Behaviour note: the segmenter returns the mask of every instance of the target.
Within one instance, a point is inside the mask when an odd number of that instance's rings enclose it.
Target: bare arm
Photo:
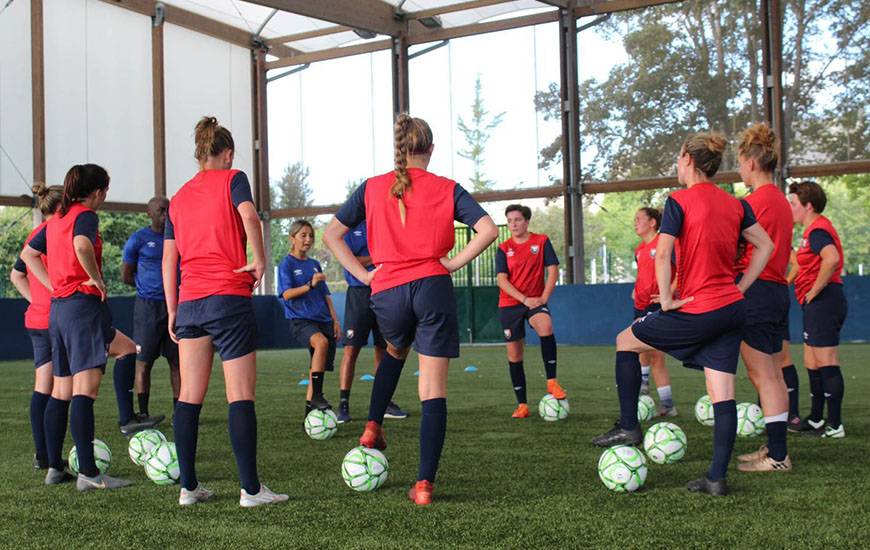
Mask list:
[[[743,277],[737,286],[741,292],[745,294],[746,290],[754,283],[767,264],[774,250],[774,245],[767,233],[763,229],[760,224],[756,223],[742,231],[743,237],[755,248],[752,257]]]
[[[100,291],[102,300],[105,300],[107,291],[105,283],[100,273],[93,244],[88,236],[80,235],[76,235],[73,239],[73,246],[77,259],[89,278],[84,284],[88,286],[94,286]]]
[[[265,269],[265,254],[262,229],[259,217],[252,202],[247,201],[238,205],[237,209],[242,220],[248,243],[251,247],[253,254],[253,260],[249,263],[235,270],[235,273],[249,272],[254,279],[253,287],[255,288],[259,286],[262,280]]]
[[[356,256],[356,258],[363,266],[367,268],[372,265],[372,261],[371,256]]]
[[[299,287],[288,288],[281,295],[284,300],[289,300],[303,296],[309,292],[321,281],[325,280],[325,275],[321,273],[315,273],[310,283]]]
[[[372,271],[368,271],[359,258],[354,255],[344,240],[344,236],[350,229],[343,224],[335,217],[333,217],[323,234],[323,242],[336,258],[343,267],[357,279],[369,286],[379,268]]]
[[[122,265],[122,279],[124,283],[130,286],[135,286],[135,282],[134,278],[136,270],[136,266],[123,262]]]
[[[507,294],[519,302],[525,304],[526,296],[521,293],[509,280],[509,275],[506,273],[497,273],[497,286]]]
[[[165,239],[164,244],[162,262],[162,275],[166,305],[167,306],[169,330],[171,338],[177,343],[177,339],[174,329],[178,300],[178,292],[177,269],[179,258],[178,250],[174,239]]]
[[[542,301],[545,303],[549,301],[549,299],[553,292],[558,280],[559,269],[558,265],[551,265],[546,267],[546,281],[545,288],[541,297]]]
[[[834,274],[840,259],[840,255],[835,245],[829,244],[820,251],[821,263],[818,275],[813,285],[806,295],[804,302],[806,304],[811,302],[827,285]]]
[[[498,236],[498,229],[489,215],[481,217],[474,226],[475,235],[457,255],[452,258],[442,258],[441,262],[448,271],[452,273],[462,268],[469,262],[482,253]]]
[[[41,259],[41,252],[28,245],[24,247],[20,256],[29,271],[34,274],[41,283],[49,290],[53,290],[50,281],[47,270]]]
[[[663,311],[675,310],[692,301],[695,297],[689,296],[678,300],[674,300],[673,295],[673,290],[671,285],[672,269],[671,257],[674,248],[675,238],[672,234],[660,233],[656,250],[655,263],[656,280],[659,288],[659,301]]]
[[[794,250],[790,251],[790,255],[788,267],[788,271],[785,277],[788,284],[792,284],[796,278],[798,274],[799,270],[799,266],[797,260],[796,254]]]
[[[26,274],[12,268],[10,275],[10,280],[13,285],[21,295],[24,298],[29,302],[32,302],[32,298],[29,285]]]
[[[333,321],[334,336],[337,340],[341,338],[342,330],[341,332],[341,327],[331,296],[327,295],[325,298],[329,311]]]

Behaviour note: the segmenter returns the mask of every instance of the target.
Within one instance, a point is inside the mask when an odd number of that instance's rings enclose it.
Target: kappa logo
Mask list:
[[[540,248],[539,247],[538,245],[532,245],[530,248],[530,250],[532,254],[536,254],[538,253]]]
[[[346,337],[349,339],[353,339],[355,332],[353,329],[348,329],[346,332]]]
[[[504,329],[504,332],[505,338],[510,339],[512,334],[511,330],[509,329]]]
[[[303,275],[303,270],[301,269],[294,269],[293,272],[293,274],[299,276]]]

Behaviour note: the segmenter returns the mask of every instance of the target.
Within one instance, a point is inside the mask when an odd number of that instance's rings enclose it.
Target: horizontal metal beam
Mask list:
[[[587,1],[579,0],[575,9],[575,15],[579,17],[609,13],[624,11],[647,7],[673,3],[679,3],[684,0],[620,0],[598,1]]]
[[[417,44],[450,39],[483,34],[558,21],[558,9],[546,12],[484,23],[479,23],[436,29],[428,29],[419,25],[413,26],[409,32],[409,45]]]
[[[351,56],[383,50],[389,50],[392,46],[392,39],[383,39],[364,43],[359,45],[333,48],[306,53],[283,58],[270,62],[266,63],[266,70],[269,70],[286,67]]]
[[[396,15],[395,6],[381,0],[249,0],[249,2],[297,14],[354,28],[367,30],[391,36],[397,36],[404,30],[405,25]]]
[[[405,13],[405,18],[414,20],[440,15],[481,8],[506,3],[512,0],[471,0],[460,2],[434,8]]]
[[[557,7],[566,9],[570,9],[576,5],[575,0],[539,0],[540,2],[551,5]]]
[[[870,173],[870,159],[865,160],[860,160],[808,165],[792,165],[787,168],[787,178],[795,178],[818,177]]]
[[[265,42],[270,45],[284,44],[294,42],[336,34],[353,30],[352,28],[341,25],[332,26],[304,32],[276,37],[268,39]]]

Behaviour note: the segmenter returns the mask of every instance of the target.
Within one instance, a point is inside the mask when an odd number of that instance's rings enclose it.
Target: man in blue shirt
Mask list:
[[[148,215],[152,222],[150,226],[140,229],[131,236],[124,246],[122,276],[125,283],[136,288],[137,294],[134,309],[134,340],[137,344],[136,378],[135,383],[140,411],[138,417],[148,417],[151,376],[151,367],[161,354],[168,360],[174,402],[178,400],[180,384],[178,346],[169,336],[167,311],[163,287],[162,264],[165,222],[169,203],[168,198],[157,196],[148,201]]]

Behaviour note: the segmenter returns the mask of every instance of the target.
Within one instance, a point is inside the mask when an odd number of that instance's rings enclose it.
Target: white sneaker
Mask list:
[[[846,436],[844,427],[841,423],[836,429],[830,425],[826,425],[824,433],[820,435],[823,438],[843,438]]]
[[[76,485],[78,491],[83,492],[94,490],[108,490],[126,487],[132,484],[130,481],[101,474],[94,477],[89,477],[79,473]]]
[[[179,505],[186,506],[204,502],[212,498],[214,493],[206,488],[202,484],[198,484],[196,488],[192,490],[188,490],[182,487],[180,491],[179,500]]]
[[[289,496],[285,494],[278,494],[273,492],[261,483],[260,493],[252,495],[248,494],[244,489],[241,489],[240,496],[240,506],[245,507],[253,507],[265,504],[271,504],[283,502],[288,500]]]

